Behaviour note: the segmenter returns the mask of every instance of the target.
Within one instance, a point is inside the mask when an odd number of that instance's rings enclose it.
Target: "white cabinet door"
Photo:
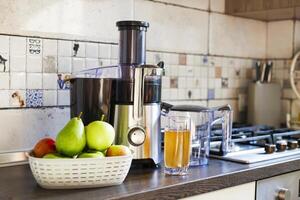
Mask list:
[[[183,200],[255,200],[255,182],[250,182],[252,183],[249,183],[241,185],[223,189],[212,192],[207,193],[190,197],[182,199]]]

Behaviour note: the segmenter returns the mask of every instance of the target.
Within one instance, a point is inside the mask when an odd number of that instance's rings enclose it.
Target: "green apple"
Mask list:
[[[99,158],[104,157],[104,154],[102,152],[98,151],[93,151],[95,152],[84,152],[79,155],[78,158]]]
[[[44,154],[43,158],[50,159],[64,158],[68,158],[66,157],[65,157],[57,153],[49,153],[45,155]]]
[[[112,144],[114,140],[115,136],[115,131],[113,127],[108,123],[103,121],[93,121],[95,122],[91,122],[86,128],[86,135],[87,145],[89,149],[95,149],[93,150],[103,151],[110,147]]]

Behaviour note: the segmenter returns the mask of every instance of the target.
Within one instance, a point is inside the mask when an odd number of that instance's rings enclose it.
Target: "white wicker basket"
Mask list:
[[[44,188],[49,189],[63,189],[84,188],[101,187],[121,184],[126,177],[131,166],[132,156],[105,157],[101,158],[60,159],[45,159],[33,157],[28,154],[30,167],[34,177],[39,185]]]

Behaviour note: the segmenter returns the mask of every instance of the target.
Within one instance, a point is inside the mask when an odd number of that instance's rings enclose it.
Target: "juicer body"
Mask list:
[[[116,132],[115,143],[124,145],[129,146],[133,153],[133,159],[152,159],[155,164],[161,163],[161,136],[160,131],[161,127],[160,118],[160,103],[151,103],[143,106],[143,115],[141,123],[136,123],[136,121],[133,117],[133,105],[115,105],[114,125]],[[129,131],[136,128],[144,129],[145,132],[136,131],[132,133]]]

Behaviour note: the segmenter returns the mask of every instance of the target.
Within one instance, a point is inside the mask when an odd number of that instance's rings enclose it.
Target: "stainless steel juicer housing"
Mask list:
[[[149,161],[155,164],[161,163],[161,155],[160,111],[161,97],[161,76],[163,72],[162,66],[146,65],[146,32],[149,25],[147,22],[135,21],[120,21],[116,23],[120,31],[119,52],[119,64],[121,68],[122,78],[117,80],[115,85],[116,93],[114,111],[114,125],[116,132],[115,143],[129,146],[129,148],[133,151],[134,161]]]

